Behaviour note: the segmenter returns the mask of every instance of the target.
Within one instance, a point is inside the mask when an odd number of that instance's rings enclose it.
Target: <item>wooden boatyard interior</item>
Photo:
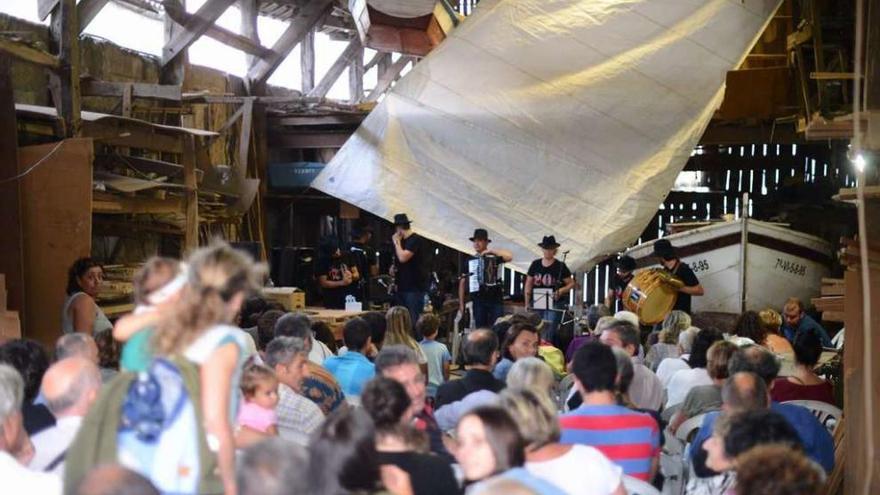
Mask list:
[[[348,2],[329,0],[209,0],[196,12],[188,12],[182,0],[34,0],[47,26],[0,14],[0,229],[0,303],[0,317],[15,311],[22,334],[51,346],[58,334],[56,309],[61,307],[67,268],[76,257],[91,255],[106,264],[108,282],[103,306],[109,315],[130,311],[132,265],[155,253],[178,256],[219,236],[268,261],[275,285],[305,287],[307,304],[316,295],[308,261],[321,236],[334,235],[347,241],[356,221],[372,226],[382,274],[391,264],[390,223],[307,186],[394,83],[480,6],[477,0],[443,1],[444,8],[409,26],[373,14],[374,30],[366,48],[378,50],[369,58]],[[725,215],[782,223],[827,241],[836,249],[828,278],[812,306],[830,329],[846,328],[847,341],[840,369],[846,419],[836,438],[843,460],[834,472],[836,493],[856,493],[868,482],[875,493],[880,492],[880,460],[867,454],[869,440],[861,434],[867,421],[873,424],[871,445],[880,439],[880,419],[864,407],[879,395],[880,361],[865,362],[864,352],[880,353],[880,342],[868,333],[880,327],[880,311],[863,318],[861,263],[868,263],[871,309],[880,307],[880,265],[860,259],[856,187],[864,185],[868,253],[880,253],[880,196],[880,5],[852,0],[785,0],[741,66],[727,73],[725,97],[675,184],[635,244],[720,221]],[[109,1],[165,21],[163,56],[147,56],[80,33]],[[189,63],[187,48],[205,36],[248,54],[249,69],[244,78]],[[576,276],[578,285],[571,302],[580,307],[602,302],[614,271],[612,252]],[[459,252],[435,244],[433,267],[447,293],[456,294],[451,278],[459,273]],[[296,46],[300,48],[302,88],[282,88],[266,83]],[[324,74],[315,72],[315,33],[324,33],[348,45]],[[271,48],[260,43],[257,25],[259,15],[286,22],[287,30]],[[865,31],[861,74],[856,68],[856,6],[865,3]],[[506,269],[503,292],[521,304],[524,275]],[[242,11],[240,31],[233,32],[214,23],[234,3]],[[328,90],[342,77],[348,77],[349,98],[328,99]],[[861,77],[863,113],[853,117],[853,81]],[[853,148],[861,149],[869,165],[861,175],[853,166]],[[375,86],[365,88],[365,75],[375,71]],[[865,383],[874,383],[873,397],[865,396]]]

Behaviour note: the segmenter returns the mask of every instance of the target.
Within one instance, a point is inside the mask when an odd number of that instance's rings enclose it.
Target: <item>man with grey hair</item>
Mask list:
[[[600,342],[611,347],[621,348],[629,354],[633,363],[634,375],[629,391],[630,398],[635,406],[640,409],[659,411],[663,402],[664,389],[658,377],[648,368],[642,364],[641,359],[636,355],[640,346],[640,335],[638,327],[628,320],[618,319],[606,327],[600,336]]]
[[[321,425],[325,415],[314,402],[301,395],[303,380],[309,376],[308,357],[305,341],[300,338],[280,336],[273,339],[266,347],[264,360],[267,366],[273,369],[279,382],[278,392],[279,400],[275,410],[278,420],[278,429],[280,437],[304,446],[308,444],[309,435]]]
[[[451,462],[451,457],[446,448],[443,441],[443,434],[434,416],[432,407],[426,403],[426,376],[422,373],[418,357],[412,348],[402,345],[384,346],[375,359],[375,367],[376,375],[392,379],[401,384],[405,389],[411,401],[410,411],[413,418],[414,426],[427,434],[430,442],[430,448],[433,453],[440,455]]]
[[[239,459],[237,474],[238,494],[243,495],[285,495],[295,493],[306,493],[308,489],[308,457],[304,448],[280,438],[271,438],[263,441],[244,450]]]
[[[97,365],[99,362],[98,349],[95,341],[93,337],[87,334],[79,332],[65,334],[56,341],[55,352],[55,362],[60,361],[66,358],[75,357],[79,357],[87,359]]]
[[[308,359],[315,364],[322,365],[325,359],[333,355],[333,352],[322,342],[314,338],[313,332],[311,328],[312,323],[307,314],[300,312],[286,314],[277,320],[274,327],[275,337],[284,336],[297,337],[302,338],[307,340],[308,354]]]
[[[21,408],[24,392],[24,383],[18,372],[9,365],[0,364],[0,479],[3,485],[3,493],[31,493],[35,495],[53,495],[60,494],[62,490],[62,483],[59,477],[51,474],[32,471],[23,465],[30,461],[33,452],[23,427]]]
[[[672,377],[677,371],[690,369],[688,363],[695,338],[700,331],[699,328],[691,326],[679,334],[678,343],[680,354],[678,357],[670,357],[662,360],[658,366],[656,372],[657,376],[665,389]]]
[[[36,452],[29,466],[33,470],[52,472],[60,476],[63,472],[66,453],[91,406],[97,398],[102,384],[100,371],[94,363],[83,357],[68,357],[57,362],[49,368],[43,378],[41,389],[46,405],[56,418],[56,425],[35,435],[32,440]]]

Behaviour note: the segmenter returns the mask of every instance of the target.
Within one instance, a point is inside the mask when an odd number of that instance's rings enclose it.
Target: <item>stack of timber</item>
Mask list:
[[[21,338],[21,327],[19,315],[18,311],[7,311],[7,292],[5,282],[5,274],[0,274],[0,344],[8,340]]]
[[[830,278],[822,278],[821,297],[816,298],[812,298],[811,302],[822,315],[822,321],[829,322],[838,322],[842,323],[844,320],[844,298],[846,287],[844,279]]]

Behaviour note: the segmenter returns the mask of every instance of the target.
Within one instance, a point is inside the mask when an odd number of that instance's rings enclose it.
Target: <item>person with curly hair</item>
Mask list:
[[[819,493],[825,481],[825,473],[818,465],[801,452],[793,449],[786,444],[768,444],[752,448],[736,458],[737,476],[735,492],[739,494],[761,493],[763,495],[812,495]]]

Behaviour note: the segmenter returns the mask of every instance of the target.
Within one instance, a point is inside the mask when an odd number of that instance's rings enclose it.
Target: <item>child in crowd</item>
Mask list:
[[[267,435],[277,436],[277,418],[275,408],[279,400],[278,391],[278,381],[273,370],[263,365],[250,361],[245,366],[241,379],[241,388],[244,398],[244,402],[239,410],[238,419],[239,426],[248,428]]]
[[[446,345],[436,341],[437,336],[440,324],[439,318],[432,314],[425,314],[420,317],[416,326],[417,333],[422,335],[423,339],[420,343],[423,352],[427,358],[428,370],[428,385],[427,390],[430,397],[435,397],[438,388],[449,379],[451,357]]]

